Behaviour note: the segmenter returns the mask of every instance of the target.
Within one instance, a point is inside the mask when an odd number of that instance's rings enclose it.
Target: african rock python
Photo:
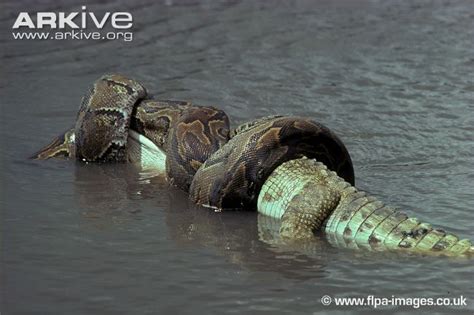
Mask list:
[[[149,139],[166,154],[166,174],[170,183],[190,193],[191,200],[199,204],[221,209],[255,209],[259,191],[269,174],[283,162],[302,157],[317,158],[349,182],[354,184],[354,172],[349,154],[341,140],[325,126],[306,118],[277,116],[263,118],[241,125],[231,131],[229,120],[225,112],[210,106],[196,106],[188,102],[176,101],[165,101],[146,99],[146,90],[142,85],[135,81],[120,75],[106,75],[96,81],[82,101],[74,128],[57,137],[53,142],[35,154],[32,158],[43,159],[60,156],[64,156],[87,162],[127,162],[127,142],[130,128]]]

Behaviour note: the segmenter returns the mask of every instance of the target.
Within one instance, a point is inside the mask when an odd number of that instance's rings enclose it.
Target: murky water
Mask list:
[[[130,11],[134,17],[134,41],[13,41],[10,30],[19,11],[78,11],[83,2],[44,1],[36,5],[4,0],[1,4],[0,19],[2,34],[0,41],[1,150],[2,314],[67,314],[250,313],[287,314],[370,312],[374,308],[322,306],[321,296],[348,297],[468,297],[468,307],[426,307],[421,310],[434,313],[461,312],[470,313],[474,310],[473,261],[377,254],[337,249],[317,243],[313,248],[291,248],[271,243],[258,226],[264,224],[255,213],[212,213],[189,205],[185,194],[168,187],[162,180],[141,174],[131,166],[85,165],[61,161],[34,162],[25,158],[73,122],[80,98],[90,84],[103,73],[120,72],[142,81],[149,91],[161,98],[181,99],[222,107],[236,124],[269,113],[312,116],[335,131],[345,142],[353,158],[357,185],[391,204],[465,237],[474,239],[474,127],[474,2],[418,1],[416,5],[403,2],[356,1],[286,2],[164,2],[123,1],[110,4],[88,4],[88,9],[98,14],[107,11]],[[408,306],[385,309],[401,314],[418,311]]]

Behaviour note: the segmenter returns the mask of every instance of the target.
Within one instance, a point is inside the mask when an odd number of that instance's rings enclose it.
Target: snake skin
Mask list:
[[[38,159],[65,156],[88,162],[126,162],[127,139],[129,127],[147,137],[166,153],[166,174],[170,183],[190,193],[191,199],[197,204],[219,209],[255,209],[258,193],[266,178],[280,163],[304,156],[315,158],[322,161],[350,183],[354,183],[354,173],[349,153],[340,139],[326,127],[308,118],[276,116],[262,118],[243,124],[231,131],[228,116],[221,110],[208,106],[199,106],[183,101],[152,100],[146,98],[146,90],[140,83],[120,75],[106,75],[96,81],[81,103],[74,130],[66,131],[67,136],[60,136],[32,157]]]
[[[331,169],[350,182],[354,183],[354,175],[351,160],[348,152],[337,136],[324,126],[309,119],[298,117],[278,117],[270,119],[265,118],[240,128],[233,138],[211,156],[196,173],[190,188],[190,197],[195,203],[221,209],[255,209],[258,195],[261,187],[272,171],[281,163],[304,156],[315,158],[322,161]]]
[[[146,96],[146,92],[145,88],[135,81],[120,75],[106,75],[95,82],[93,86],[83,99],[77,116],[75,128],[75,158],[87,162],[125,162],[127,157],[126,152],[126,147],[131,116],[134,106],[138,101]]]

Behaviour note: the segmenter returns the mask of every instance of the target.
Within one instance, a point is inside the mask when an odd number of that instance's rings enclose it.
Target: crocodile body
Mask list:
[[[471,241],[466,239],[461,240],[455,235],[433,227],[391,207],[346,182],[335,173],[327,169],[325,165],[314,160],[303,158],[282,163],[270,176],[266,181],[259,195],[258,210],[261,214],[281,220],[280,234],[286,239],[305,239],[313,237],[315,231],[322,231],[330,243],[339,247],[366,248],[373,250],[400,250],[413,252],[451,256],[472,255],[474,251]]]

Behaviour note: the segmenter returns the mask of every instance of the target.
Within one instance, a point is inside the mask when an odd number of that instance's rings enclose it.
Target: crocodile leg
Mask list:
[[[283,238],[291,239],[308,238],[314,235],[314,231],[318,229],[322,224],[324,220],[335,208],[340,200],[340,194],[326,185],[317,184],[313,186],[307,185],[301,190],[299,194],[295,195],[284,214],[282,215],[280,233]],[[296,208],[294,205],[298,205]]]

